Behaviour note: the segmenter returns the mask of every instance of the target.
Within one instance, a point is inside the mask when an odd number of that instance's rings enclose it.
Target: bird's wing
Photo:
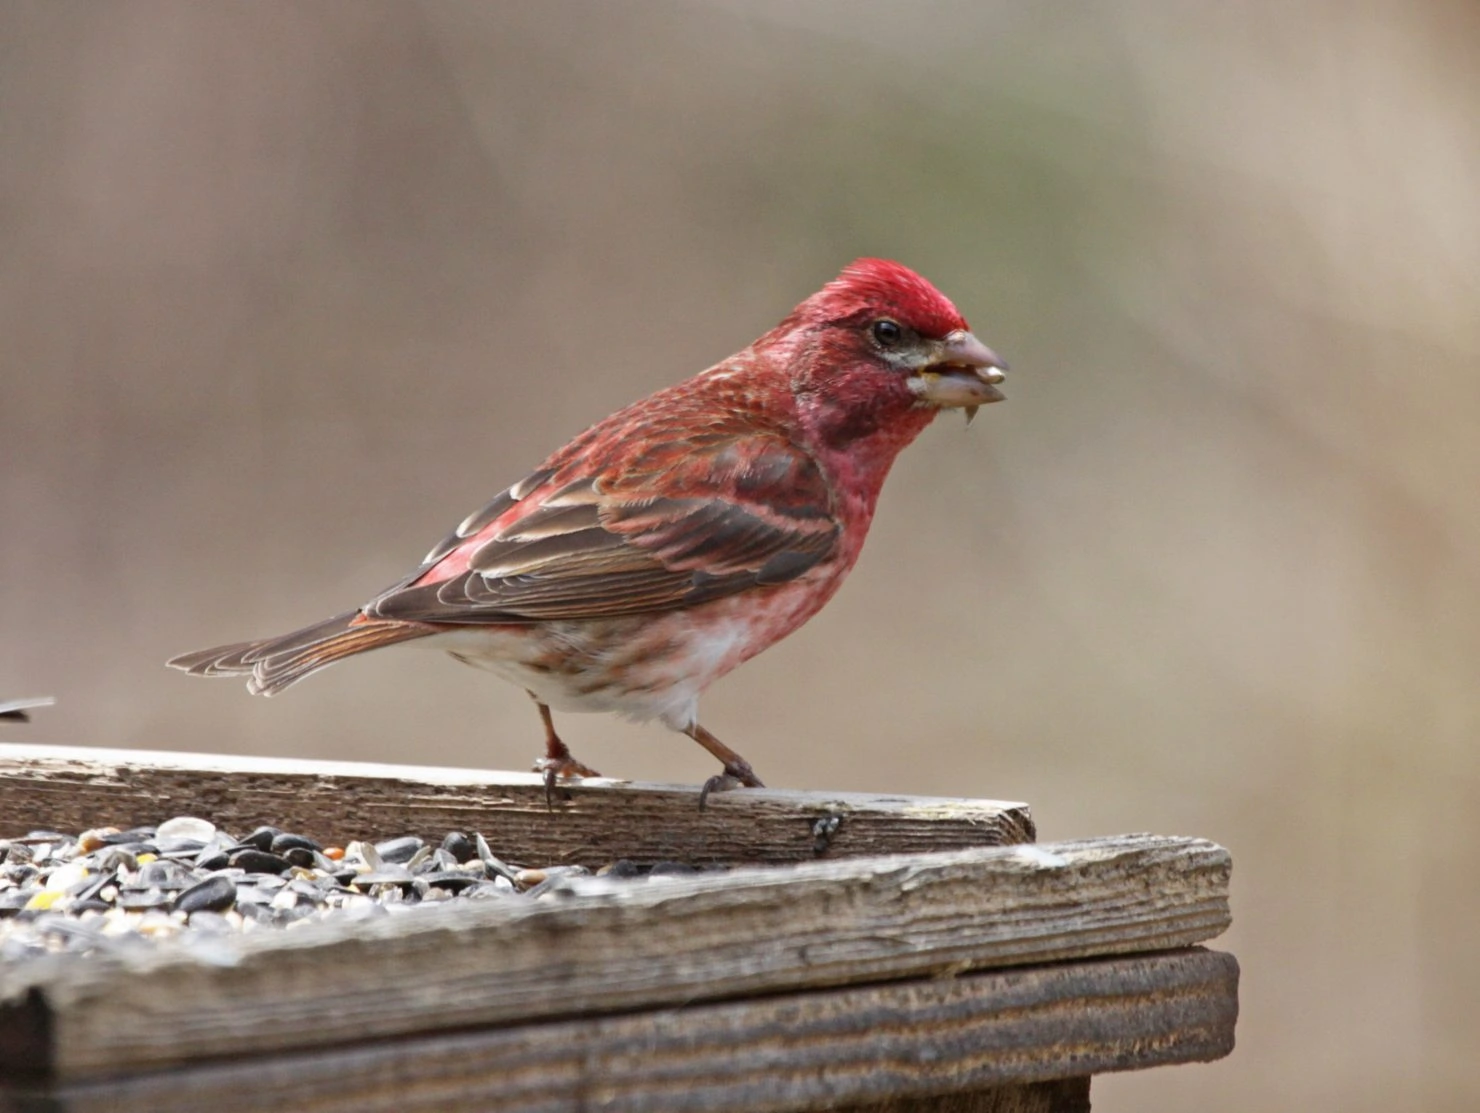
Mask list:
[[[614,454],[616,458],[593,470],[582,455],[527,476],[471,517],[430,554],[420,570],[364,607],[366,618],[452,624],[503,623],[624,616],[680,609],[742,591],[793,580],[836,551],[840,529],[830,485],[814,459],[778,434],[712,430],[698,437]]]

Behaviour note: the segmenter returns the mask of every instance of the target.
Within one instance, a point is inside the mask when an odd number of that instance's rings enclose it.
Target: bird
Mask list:
[[[0,721],[28,722],[30,718],[29,711],[39,708],[50,706],[56,702],[54,697],[34,697],[20,699],[0,700]]]
[[[198,677],[246,676],[249,692],[270,697],[343,658],[406,642],[434,648],[522,687],[535,702],[543,725],[545,752],[535,764],[549,796],[559,782],[600,775],[574,757],[554,726],[552,712],[615,712],[638,722],[658,720],[696,741],[722,764],[699,794],[764,785],[748,761],[698,722],[699,697],[713,682],[802,626],[831,599],[859,558],[887,474],[897,456],[945,409],[963,410],[969,425],[979,406],[1000,401],[1007,364],[973,334],[953,303],[923,276],[893,260],[863,257],[851,263],[749,346],[694,376],[637,401],[588,428],[459,524],[409,574],[362,605],[287,634],[177,655],[167,665]]]

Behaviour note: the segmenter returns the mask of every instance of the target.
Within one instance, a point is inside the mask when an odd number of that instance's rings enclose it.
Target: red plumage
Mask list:
[[[246,675],[251,692],[271,695],[343,657],[398,642],[419,641],[526,687],[546,723],[546,780],[593,772],[573,759],[554,731],[548,710],[611,710],[639,719],[657,718],[701,742],[726,768],[706,788],[761,784],[747,763],[697,723],[697,698],[710,683],[799,627],[826,603],[856,562],[891,462],[944,407],[967,409],[998,400],[1004,364],[972,335],[955,307],[924,278],[896,262],[865,258],[850,265],[751,346],[683,383],[659,391],[591,427],[459,526],[411,574],[358,609],[281,637],[187,654],[168,663],[195,675]]]

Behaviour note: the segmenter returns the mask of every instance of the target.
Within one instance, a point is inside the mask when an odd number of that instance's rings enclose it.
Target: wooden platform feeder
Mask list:
[[[334,839],[481,830],[502,857],[531,864],[674,860],[733,869],[646,881],[575,877],[541,900],[449,901],[389,917],[223,937],[207,953],[163,943],[131,955],[56,956],[0,967],[0,1111],[281,1111],[848,1110],[1024,1113],[1088,1109],[1092,1074],[1222,1058],[1233,1048],[1238,970],[1233,956],[1198,947],[1228,927],[1229,853],[1207,840],[1141,834],[1036,845],[1027,805],[994,801],[758,790],[718,794],[701,814],[695,788],[595,780],[571,787],[550,811],[534,775],[286,760],[0,745],[0,837],[38,828],[128,827],[193,813],[233,831],[265,824]]]

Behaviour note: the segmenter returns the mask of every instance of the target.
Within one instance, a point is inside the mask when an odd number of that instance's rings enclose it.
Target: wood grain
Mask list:
[[[609,1111],[770,1111],[875,1104],[878,1111],[909,1109],[908,1099],[1168,1064],[1215,1059],[1231,1050],[1237,1010],[1237,964],[1230,956],[1201,949],[963,976],[771,996],[759,999],[424,1037],[254,1061],[211,1064],[100,1082],[10,1090],[11,1107],[21,1113],[170,1113],[203,1110],[227,1113],[275,1107],[323,1113],[486,1110],[551,1113],[599,1108]],[[1030,1105],[1009,1092],[998,1104],[952,1106],[963,1111],[1073,1110],[1074,1090],[1060,1089],[1063,1105]]]
[[[169,941],[136,952],[36,960],[1,972],[0,1045],[20,1050],[28,1040],[43,1046],[21,1060],[64,1076],[133,1069],[218,1055],[270,1052],[470,1026],[664,1006],[814,987],[1189,946],[1214,937],[1228,926],[1229,854],[1205,840],[1128,835],[1109,839],[845,860],[633,882],[574,878],[553,897],[439,904],[376,920],[297,925],[293,930],[220,938],[204,954]]]
[[[1043,1082],[998,1086],[963,1093],[901,1096],[884,1101],[833,1107],[836,1113],[1090,1113],[1090,1076]]]
[[[577,863],[595,867],[622,857],[642,862],[676,860],[696,864],[757,864],[807,861],[820,855],[813,824],[834,816],[841,822],[820,853],[838,857],[1031,842],[1035,831],[1026,804],[997,801],[747,789],[713,796],[705,812],[698,811],[698,787],[592,779],[563,790],[553,811],[547,808],[542,780],[533,774],[211,755],[0,744],[0,838],[40,827],[76,831],[109,823],[124,828],[184,814],[197,814],[238,835],[265,822],[342,845],[351,838],[416,834],[438,841],[448,830],[482,831],[497,854],[516,864]]]

